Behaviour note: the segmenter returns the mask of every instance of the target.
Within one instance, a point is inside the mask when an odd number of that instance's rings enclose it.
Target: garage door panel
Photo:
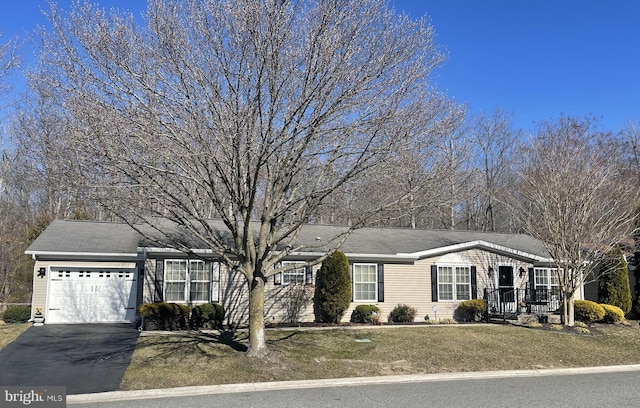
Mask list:
[[[134,269],[68,269],[52,269],[50,284],[49,304],[46,316],[48,323],[82,323],[135,321],[136,293],[136,274]]]

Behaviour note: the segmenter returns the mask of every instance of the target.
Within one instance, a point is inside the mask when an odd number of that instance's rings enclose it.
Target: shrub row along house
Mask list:
[[[203,303],[221,303],[227,311],[225,324],[236,327],[245,325],[248,317],[248,291],[244,278],[211,256],[211,252],[194,245],[190,255],[148,242],[127,224],[82,221],[56,220],[32,244],[26,252],[35,259],[32,308],[43,308],[47,323],[133,322],[137,321],[136,307],[141,304],[161,301],[186,304],[192,307]],[[353,300],[343,319],[348,320],[353,309],[360,304],[378,305],[383,322],[397,304],[406,304],[418,309],[417,320],[452,318],[459,302],[485,296],[492,312],[511,310],[525,306],[530,309],[545,306],[539,313],[553,312],[561,306],[553,264],[541,242],[529,236],[461,231],[440,231],[382,228],[362,228],[352,232],[341,248],[348,258],[351,271]],[[295,313],[291,313],[291,288],[295,285],[314,285],[319,266],[303,267],[269,278],[265,291],[265,320],[266,324],[285,322],[294,318],[302,322],[315,320],[312,296],[305,298]],[[338,226],[306,225],[301,233],[300,242],[315,248],[343,230]],[[319,254],[316,249],[312,252],[296,252],[282,262],[294,263],[317,258]]]

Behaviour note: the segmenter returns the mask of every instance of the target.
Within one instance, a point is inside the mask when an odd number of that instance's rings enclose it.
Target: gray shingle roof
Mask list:
[[[340,250],[348,254],[394,255],[401,254],[413,254],[445,247],[479,241],[544,258],[549,258],[548,253],[540,241],[524,234],[506,234],[463,231],[404,229],[400,228],[364,228],[353,231]],[[27,254],[52,253],[132,254],[137,252],[138,246],[155,246],[140,237],[129,225],[118,223],[65,220],[56,220],[35,240],[27,250]],[[330,240],[343,231],[345,227],[324,225],[306,225],[297,242],[305,246],[301,252],[319,252],[326,248]],[[215,221],[211,224],[224,233],[223,224]],[[196,242],[190,242],[192,248],[203,248]]]
[[[137,253],[139,238],[138,234],[128,225],[120,223],[66,220],[54,220],[45,230],[29,247],[26,252],[27,254],[36,253],[49,253],[53,252],[70,253],[120,254],[133,254]]]

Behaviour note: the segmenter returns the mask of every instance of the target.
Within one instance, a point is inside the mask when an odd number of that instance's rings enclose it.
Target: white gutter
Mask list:
[[[58,257],[62,256],[69,257],[117,257],[121,258],[125,257],[130,258],[137,258],[139,254],[137,253],[110,253],[88,252],[69,252],[47,251],[25,251],[25,255],[31,255],[34,260],[39,256],[54,256]]]
[[[455,252],[476,247],[481,247],[491,249],[513,255],[534,260],[540,262],[553,262],[552,258],[547,258],[499,245],[494,244],[481,240],[477,240],[458,244],[412,253],[407,253],[405,254],[399,253],[398,256],[413,256],[419,258],[423,258],[438,255],[444,253]]]
[[[377,254],[355,253],[344,253],[348,260],[357,259],[379,260],[400,261],[416,261],[420,258],[412,254]],[[306,256],[317,257],[324,256],[327,252],[294,252],[289,254],[289,256]]]
[[[419,259],[417,256],[409,254],[373,254],[351,253],[345,253],[348,259],[363,259],[378,260],[401,261],[415,261]],[[184,254],[184,252],[173,248],[151,247],[142,247],[138,249],[141,251],[146,248],[146,253],[159,253]],[[325,252],[304,252],[300,251],[298,252],[293,252],[288,254],[288,257],[305,257],[318,258],[327,254]],[[192,249],[191,252],[198,254],[214,255],[214,251],[210,249]]]
[[[138,252],[155,253],[166,253],[179,254],[183,254],[186,252],[172,248],[154,247],[138,247]],[[214,254],[214,251],[210,249],[190,249],[190,251],[194,253],[207,254]]]

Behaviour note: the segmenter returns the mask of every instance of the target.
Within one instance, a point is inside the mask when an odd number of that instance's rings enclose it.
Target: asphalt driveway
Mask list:
[[[83,394],[118,390],[123,376],[130,362],[139,333],[132,324],[80,324],[78,325],[45,325],[41,327],[31,327],[13,342],[0,351],[0,386],[67,386],[67,394]]]

